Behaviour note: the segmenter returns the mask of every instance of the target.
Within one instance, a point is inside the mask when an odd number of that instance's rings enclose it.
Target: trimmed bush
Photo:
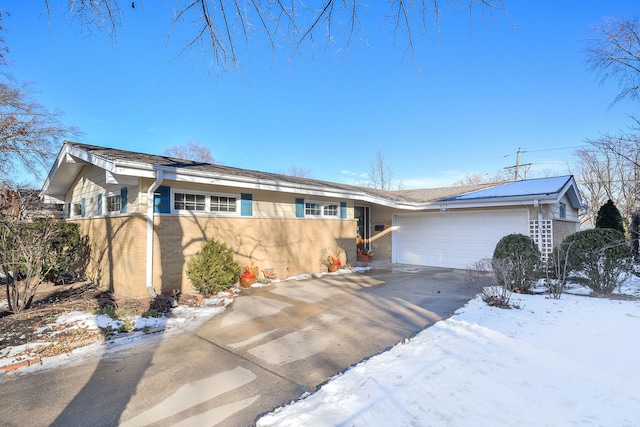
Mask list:
[[[575,233],[567,237],[561,244],[568,254],[568,267],[577,282],[584,284],[598,294],[609,295],[627,279],[633,267],[631,250],[622,232],[609,228],[596,228]]]
[[[242,269],[239,263],[234,260],[234,252],[222,242],[213,239],[203,241],[201,250],[189,260],[187,267],[187,275],[196,289],[203,295],[210,295],[227,289],[233,286],[237,281]]]
[[[497,244],[493,254],[492,265],[494,271],[499,285],[503,286],[513,291],[527,293],[529,293],[536,278],[537,271],[540,264],[540,253],[538,248],[534,241],[529,237],[521,234],[514,233],[503,237]]]

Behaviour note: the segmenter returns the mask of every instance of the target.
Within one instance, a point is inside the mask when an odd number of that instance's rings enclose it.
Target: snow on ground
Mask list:
[[[556,300],[543,295],[517,295],[521,309],[504,309],[489,307],[477,297],[448,319],[439,322],[409,340],[338,375],[313,394],[258,419],[257,427],[278,426],[491,426],[500,425],[523,426],[636,426],[640,419],[640,362],[640,301],[588,297],[580,286],[571,286],[571,292]],[[640,297],[640,279],[632,277],[620,292]]]
[[[592,298],[585,288],[573,284],[558,301],[543,295],[515,295],[513,299],[522,308],[508,310],[489,307],[477,297],[453,315],[384,353],[371,358],[333,378],[318,391],[262,417],[257,422],[257,427],[280,426],[493,426],[497,425],[528,426],[636,426],[640,417],[640,362],[640,300]],[[45,359],[41,364],[21,369],[24,373],[76,363],[101,353],[137,343],[149,332],[160,331],[164,333],[194,327],[224,310],[233,297],[230,293],[221,306],[218,298],[207,299],[200,308],[175,307],[167,318],[136,318],[135,330],[110,341],[76,349],[71,354]],[[119,327],[111,318],[74,311],[57,319],[61,326],[94,328]],[[634,276],[616,293],[640,297],[640,279]],[[299,276],[287,280],[304,279],[308,276]],[[350,270],[342,270],[334,274],[345,274]]]

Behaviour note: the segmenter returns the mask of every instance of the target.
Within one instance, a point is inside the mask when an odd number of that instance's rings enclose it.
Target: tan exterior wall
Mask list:
[[[371,247],[374,254],[374,259],[381,260],[392,260],[392,214],[399,211],[390,208],[378,206],[370,206],[371,228]],[[376,231],[376,226],[381,230]]]
[[[198,252],[204,239],[216,239],[225,242],[236,254],[236,260],[242,265],[256,264],[261,270],[273,269],[281,279],[295,274],[327,271],[320,261],[322,249],[326,247],[335,253],[339,246],[350,255],[355,253],[354,220],[267,219],[240,217],[228,218],[193,216],[157,215],[155,222],[154,253],[154,289],[162,292],[174,289],[187,290],[193,289],[186,275],[186,268],[189,258]],[[355,255],[343,260],[343,262],[354,262]]]
[[[145,287],[146,245],[146,218],[138,215],[129,215],[117,217],[74,220],[79,224],[82,235],[89,235],[90,252],[86,274],[88,278],[111,290],[125,295],[137,297],[148,295]]]
[[[555,220],[553,224],[553,243],[554,247],[562,243],[563,240],[570,235],[580,230],[580,223],[578,222],[559,220]]]
[[[155,291],[162,292],[175,289],[192,290],[191,284],[186,275],[186,263],[200,248],[205,237],[223,240],[236,254],[236,259],[241,265],[256,264],[261,269],[273,269],[282,279],[295,274],[319,272],[327,268],[320,263],[323,247],[336,254],[340,248],[344,250],[343,263],[355,263],[355,221],[353,217],[353,202],[347,202],[347,219],[333,218],[295,218],[296,208],[295,199],[303,196],[288,193],[243,190],[252,194],[253,216],[202,214],[155,214],[153,284]],[[146,275],[146,192],[153,180],[141,179],[142,189],[135,185],[107,184],[105,171],[96,167],[86,167],[67,195],[65,209],[71,203],[85,199],[85,217],[72,219],[80,224],[82,235],[89,235],[91,251],[86,273],[87,277],[108,288],[121,294],[138,297],[147,296]],[[127,214],[104,214],[106,195],[118,193],[123,186],[128,187]],[[237,188],[167,181],[162,184],[175,189],[241,195]],[[304,200],[340,202],[344,200],[313,196]],[[98,216],[97,202],[98,194],[103,194],[103,215]]]
[[[289,220],[234,217],[230,218],[165,215],[156,215],[154,242],[153,286],[157,293],[177,289],[185,291],[193,289],[186,275],[186,268],[189,258],[199,251],[204,238],[223,240],[236,254],[236,260],[242,265],[256,264],[262,270],[272,268],[281,279],[297,274],[327,271],[320,261],[323,247],[336,254],[340,248],[345,251],[342,261],[346,264],[355,262],[354,220],[329,221],[325,220],[301,219]],[[86,272],[87,277],[105,287],[121,294],[136,297],[148,296],[146,285],[146,217],[139,215],[74,220],[80,224],[82,234],[89,236],[90,256]]]

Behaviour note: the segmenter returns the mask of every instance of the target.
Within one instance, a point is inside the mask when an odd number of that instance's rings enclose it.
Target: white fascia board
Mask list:
[[[54,163],[45,180],[41,189],[41,193],[46,193],[50,185],[53,178],[56,174],[62,164],[66,162],[68,154],[67,152],[68,146],[64,145],[56,158]]]
[[[425,204],[405,205],[398,205],[398,209],[415,210],[431,210],[454,209],[486,208],[499,207],[525,206],[532,205],[535,200],[539,200],[541,204],[552,204],[556,202],[555,197],[547,197],[515,198],[502,198],[478,200],[473,202],[469,201],[463,201],[459,202],[453,201],[437,201]]]
[[[64,204],[65,200],[64,199],[64,195],[54,195],[48,194],[50,195],[43,195],[43,200],[45,203]]]
[[[367,201],[378,204],[387,204],[390,206],[395,206],[395,202],[377,198],[360,193],[356,193],[344,190],[311,186],[299,186],[294,184],[272,181],[257,180],[233,176],[226,176],[212,177],[211,174],[196,174],[192,172],[186,174],[174,169],[170,169],[165,172],[165,180],[169,180],[209,185],[224,186],[254,190],[259,190],[281,192],[304,195],[317,196],[332,198],[350,199]]]
[[[78,160],[86,163],[94,165],[107,171],[113,174],[129,176],[151,178],[155,177],[155,174],[153,166],[145,163],[122,161],[114,161],[93,155],[89,152],[72,146],[67,146],[66,154],[70,156],[70,162],[78,163]]]
[[[106,183],[108,184],[131,185],[137,185],[139,179],[137,175],[127,175],[115,174],[109,171],[105,171],[105,175]]]
[[[112,171],[115,167],[113,162],[103,158],[92,155],[90,152],[71,146],[66,146],[66,154],[74,157],[85,162],[99,167],[106,170]],[[74,158],[73,162],[77,162]],[[65,155],[65,162],[67,158]]]

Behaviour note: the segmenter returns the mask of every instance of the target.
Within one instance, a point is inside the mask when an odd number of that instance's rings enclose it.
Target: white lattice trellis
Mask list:
[[[541,252],[542,259],[546,260],[553,250],[553,228],[551,220],[530,220],[530,236],[538,246]]]

